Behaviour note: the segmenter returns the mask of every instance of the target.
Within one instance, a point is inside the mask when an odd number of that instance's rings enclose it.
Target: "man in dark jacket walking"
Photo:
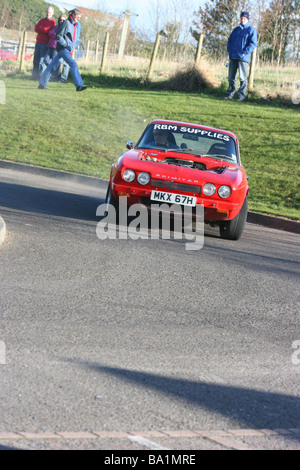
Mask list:
[[[76,9],[70,11],[68,19],[63,22],[59,27],[56,33],[57,46],[56,46],[57,54],[42,74],[39,80],[39,89],[46,89],[46,86],[51,76],[51,74],[60,58],[61,58],[69,65],[72,78],[77,91],[82,91],[88,88],[84,84],[76,62],[72,57],[76,33],[77,20],[81,17],[81,11],[75,8]]]
[[[245,101],[248,86],[247,75],[248,67],[252,51],[257,47],[257,34],[254,28],[249,24],[249,13],[244,10],[241,14],[241,24],[233,30],[229,37],[227,47],[230,61],[229,66],[228,80],[229,84],[225,97],[225,99],[232,99],[235,93],[236,85],[237,72],[239,69],[240,81],[240,87],[237,93],[237,99],[240,101]]]

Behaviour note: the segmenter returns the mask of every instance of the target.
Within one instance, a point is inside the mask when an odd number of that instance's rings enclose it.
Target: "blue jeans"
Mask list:
[[[57,54],[57,53],[56,49],[50,48],[48,47],[47,51],[43,59],[43,61],[41,65],[42,69],[42,70],[41,74],[43,72]]]
[[[67,82],[70,68],[68,64],[61,58],[60,58],[55,67],[52,71],[50,81],[58,81],[62,83],[66,83]],[[60,74],[60,72],[61,67],[62,68],[62,72]]]
[[[46,86],[51,76],[52,71],[55,70],[56,66],[58,62],[61,58],[70,66],[70,70],[73,81],[76,87],[83,85],[83,81],[78,68],[76,61],[72,58],[70,52],[66,49],[62,49],[64,50],[59,51],[52,61],[41,75],[39,82],[40,85]]]
[[[34,80],[38,80],[43,67],[44,56],[45,56],[48,49],[48,44],[46,44],[36,43],[34,53],[33,65],[32,78]]]
[[[60,77],[60,81],[64,83],[66,83],[68,79],[68,76],[70,68],[68,64],[67,63],[63,61],[63,65],[62,72]]]
[[[52,69],[50,81],[59,81],[60,79],[60,72],[61,64],[64,62],[62,58],[60,56],[60,58],[56,63],[53,69]]]
[[[239,70],[240,82],[240,87],[237,93],[238,99],[245,99],[247,91],[248,85],[247,77],[248,63],[237,59],[230,59],[229,66],[228,78],[229,86],[225,96],[228,98],[233,98],[236,88],[237,73]]]

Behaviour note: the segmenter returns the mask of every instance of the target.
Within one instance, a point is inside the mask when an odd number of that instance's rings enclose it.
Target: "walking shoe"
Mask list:
[[[47,87],[43,85],[39,84],[38,89],[43,89],[43,90],[47,89]]]
[[[76,90],[76,91],[80,92],[78,91],[82,91],[86,89],[88,87],[85,85],[81,85],[77,87]]]

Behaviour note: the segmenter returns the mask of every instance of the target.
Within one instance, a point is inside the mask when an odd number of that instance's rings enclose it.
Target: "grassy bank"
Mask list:
[[[300,122],[298,110],[269,103],[251,102],[243,103],[222,101],[221,96],[205,93],[180,93],[143,86],[135,77],[128,78],[103,76],[100,82],[98,77],[86,73],[84,80],[91,87],[83,93],[76,93],[73,83],[64,84],[49,83],[47,91],[37,90],[37,83],[29,80],[29,75],[4,77],[6,92],[6,105],[0,105],[0,158],[85,174],[108,179],[111,163],[126,150],[125,145],[128,140],[136,141],[149,120],[157,117],[204,124],[233,131],[239,138],[242,161],[250,178],[250,210],[300,220],[299,171],[299,132]]]

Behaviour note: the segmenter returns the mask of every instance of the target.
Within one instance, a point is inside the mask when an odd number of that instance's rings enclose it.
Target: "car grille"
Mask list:
[[[151,187],[156,187],[174,190],[178,190],[188,192],[199,194],[200,194],[201,188],[198,186],[185,184],[172,181],[168,181],[155,179],[151,179],[150,183]]]

